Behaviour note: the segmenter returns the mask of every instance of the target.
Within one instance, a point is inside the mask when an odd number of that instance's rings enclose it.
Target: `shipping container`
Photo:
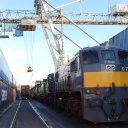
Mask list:
[[[15,97],[16,85],[16,80],[15,80],[11,71],[5,58],[3,53],[2,52],[0,48],[0,111],[4,110],[5,109],[15,101]]]
[[[0,48],[0,80],[1,78],[3,82],[9,85],[12,85],[12,74],[6,60]]]
[[[42,84],[43,84],[43,81],[39,80],[35,81],[36,92],[37,96],[38,97],[40,93]]]
[[[35,80],[35,85],[41,85],[43,82],[44,81],[38,80],[36,82]]]
[[[21,20],[21,25],[36,25],[36,20],[35,19],[31,19],[25,18]]]
[[[109,44],[112,46],[117,46],[119,48],[123,49],[128,50],[128,26],[127,28],[116,35],[109,39]]]
[[[8,89],[8,99],[9,105],[13,103],[13,90],[12,86],[9,86]]]
[[[35,86],[31,88],[30,94],[32,99],[35,99],[37,96],[36,86]]]
[[[21,98],[24,99],[29,99],[30,95],[30,86],[28,85],[21,85]]]
[[[113,6],[112,9],[112,15],[117,16],[123,16],[128,15],[128,4],[117,4]]]
[[[47,78],[48,82],[48,91],[52,93],[55,91],[55,80],[54,73],[50,73],[52,74],[49,74]]]
[[[29,19],[25,18],[21,20],[21,25],[20,23],[17,27],[17,29],[24,31],[35,31],[36,29],[36,20],[34,19]]]
[[[15,29],[15,34],[14,32],[13,36],[18,37],[24,36],[23,35],[23,31],[19,29]]]
[[[43,79],[43,82],[40,88],[39,95],[39,96],[43,98],[45,95],[46,94],[48,94],[48,83],[47,79]]]

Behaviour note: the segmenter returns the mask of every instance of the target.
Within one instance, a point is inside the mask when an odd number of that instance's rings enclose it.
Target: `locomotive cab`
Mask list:
[[[45,98],[47,103],[53,106],[59,107],[65,109],[66,111],[78,116],[86,120],[97,123],[98,122],[111,122],[128,121],[128,78],[128,51],[116,47],[108,46],[109,47],[101,46],[94,46],[96,47],[84,48],[77,53],[67,64],[63,65],[54,73],[49,74],[47,78],[48,80],[48,91]]]
[[[100,122],[127,121],[128,119],[127,115],[128,113],[127,104],[128,106],[128,79],[127,81],[128,75],[128,51],[113,47],[108,47],[107,50],[104,46],[100,46],[98,47],[91,48],[89,49],[83,50],[82,55],[82,62],[83,75],[84,93],[83,98],[86,100],[83,100],[83,105],[84,115],[83,113],[84,118],[93,122]]]

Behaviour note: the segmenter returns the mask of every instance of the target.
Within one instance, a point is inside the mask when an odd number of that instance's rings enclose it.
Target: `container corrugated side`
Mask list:
[[[12,82],[12,74],[9,67],[7,62],[2,51],[1,50],[0,48],[0,77],[2,78],[4,82],[9,84],[10,86]]]
[[[9,104],[12,104],[13,102],[13,90],[12,86],[9,86],[8,89],[8,100]]]
[[[28,85],[22,85],[21,88],[21,96],[25,96],[29,95],[30,91],[30,86]]]
[[[122,49],[128,50],[128,28],[127,28],[118,34],[109,39],[109,44],[113,46],[115,46]]]

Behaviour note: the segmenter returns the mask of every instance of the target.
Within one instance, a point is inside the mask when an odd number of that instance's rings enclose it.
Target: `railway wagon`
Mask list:
[[[101,45],[99,46],[84,48],[77,53],[75,55],[68,63],[62,66],[54,73],[49,74],[47,80],[48,78],[48,88],[47,101],[52,105],[63,108],[67,111],[84,119],[93,122],[113,122],[128,121],[128,64],[128,51],[123,49],[112,46]]]
[[[48,95],[48,88],[47,79],[43,79],[43,81],[35,81],[35,86],[31,88],[31,98],[34,99],[41,101],[45,101],[46,99],[45,100],[47,93]],[[44,99],[44,97],[45,97],[45,98]]]
[[[11,104],[15,101],[15,94],[16,86],[16,82],[10,70],[7,62],[0,48],[0,109],[1,111]]]
[[[35,86],[31,88],[30,91],[30,95],[31,99],[35,99],[36,95],[36,90]]]
[[[46,101],[47,99],[46,100],[48,92],[48,88],[47,79],[43,79],[42,83],[38,88],[38,100],[41,101]]]
[[[39,100],[39,99],[41,88],[43,81],[39,80],[37,80],[36,82],[35,80],[35,85],[33,89],[34,99]],[[41,97],[40,98],[41,100]]]

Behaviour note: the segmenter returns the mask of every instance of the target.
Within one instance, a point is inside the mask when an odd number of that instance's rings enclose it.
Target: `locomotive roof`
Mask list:
[[[110,49],[114,49],[123,50],[127,51],[127,50],[114,46],[110,45],[108,46],[102,45],[98,46],[88,47],[86,47],[81,50],[93,50],[93,49],[97,50],[100,49],[98,50]]]
[[[117,49],[118,50],[128,51],[128,50],[123,49],[116,46],[112,46],[112,45],[107,46],[103,44],[99,45],[90,47],[85,47],[81,50],[76,53],[75,56],[78,54],[79,54],[80,51],[91,50],[108,50],[106,49],[111,50]]]

